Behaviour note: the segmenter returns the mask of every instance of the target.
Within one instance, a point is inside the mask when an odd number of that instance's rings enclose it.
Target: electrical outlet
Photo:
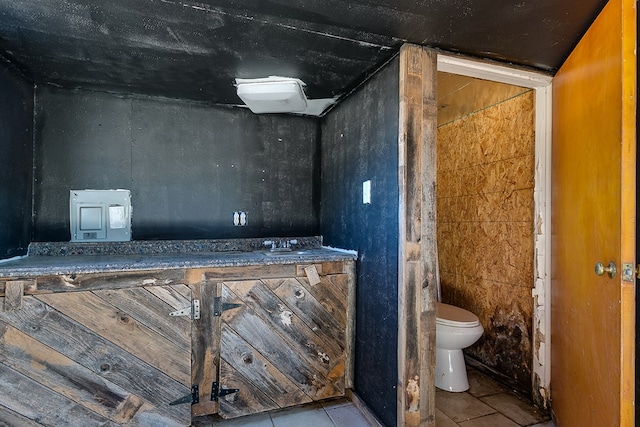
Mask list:
[[[247,212],[241,211],[236,211],[234,212],[233,213],[233,225],[236,226],[246,226],[248,223],[248,217]]]

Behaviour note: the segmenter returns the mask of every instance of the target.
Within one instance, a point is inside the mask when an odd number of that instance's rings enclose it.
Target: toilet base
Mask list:
[[[436,348],[435,386],[440,389],[452,392],[463,392],[469,389],[466,367],[462,350],[461,349],[451,350]]]

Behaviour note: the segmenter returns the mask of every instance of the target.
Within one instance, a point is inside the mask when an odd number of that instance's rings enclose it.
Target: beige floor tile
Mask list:
[[[351,405],[344,405],[340,406],[336,406],[329,408],[325,408],[327,414],[337,427],[371,427],[371,425],[355,406]]]
[[[530,402],[522,399],[515,395],[508,393],[501,393],[495,395],[487,396],[480,398],[481,401],[487,404],[515,422],[523,426],[527,426],[545,421],[548,418],[535,409]]]
[[[459,423],[459,427],[519,427],[519,425],[504,416],[500,414],[490,414],[492,415],[485,416],[467,421]]]
[[[271,413],[271,417],[274,427],[335,427],[334,423],[321,405],[310,405],[312,406],[299,407]]]
[[[452,420],[459,423],[459,422],[491,414],[496,412],[493,408],[480,401],[480,400],[467,393],[454,393],[438,390],[436,393],[436,407]]]
[[[436,427],[458,427],[458,424],[456,423],[448,417],[441,411],[437,408],[436,409]]]
[[[477,370],[472,368],[468,368],[468,379],[470,387],[468,391],[470,394],[476,397],[481,397],[504,392],[508,389],[501,384]]]
[[[273,424],[268,413],[262,413],[253,415],[241,417],[229,420],[217,419],[206,417],[200,417],[191,424],[195,427],[273,427]]]
[[[547,422],[535,424],[527,427],[555,427],[555,424],[551,421],[547,421]]]

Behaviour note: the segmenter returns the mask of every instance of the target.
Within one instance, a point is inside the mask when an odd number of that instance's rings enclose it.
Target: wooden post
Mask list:
[[[398,353],[398,426],[435,426],[435,316],[437,255],[436,250],[435,186],[436,162],[436,135],[437,117],[436,92],[437,54],[420,46],[404,45],[400,50],[399,175],[400,200],[398,304],[399,314]]]
[[[200,320],[194,320],[192,324],[192,384],[198,385],[199,403],[191,405],[192,416],[208,415],[218,413],[219,408],[217,400],[213,399],[211,395],[213,382],[219,382],[220,356],[220,316],[214,316],[213,309],[213,302],[215,298],[220,296],[222,284],[214,281],[204,279],[201,284],[192,285],[192,298],[201,300],[202,307]]]
[[[344,263],[344,272],[348,277],[348,297],[346,319],[346,353],[347,358],[345,362],[345,388],[349,389],[353,389],[354,385],[355,350],[355,324],[356,314],[355,310],[356,304],[356,272],[355,261],[354,261]]]

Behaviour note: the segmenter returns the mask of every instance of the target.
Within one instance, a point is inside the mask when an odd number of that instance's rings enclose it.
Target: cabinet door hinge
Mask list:
[[[241,304],[231,303],[222,303],[221,298],[222,297],[215,297],[214,300],[214,316],[219,316],[225,311],[231,309],[236,308],[241,306]]]
[[[192,305],[183,309],[168,313],[169,315],[174,317],[179,316],[189,316],[193,319],[196,320],[200,319],[200,300],[196,299],[192,300]]]
[[[219,386],[217,382],[213,382],[212,386],[211,399],[213,401],[217,401],[218,397],[222,397],[231,394],[238,392],[239,392],[239,389],[232,389],[220,388],[219,390]]]

